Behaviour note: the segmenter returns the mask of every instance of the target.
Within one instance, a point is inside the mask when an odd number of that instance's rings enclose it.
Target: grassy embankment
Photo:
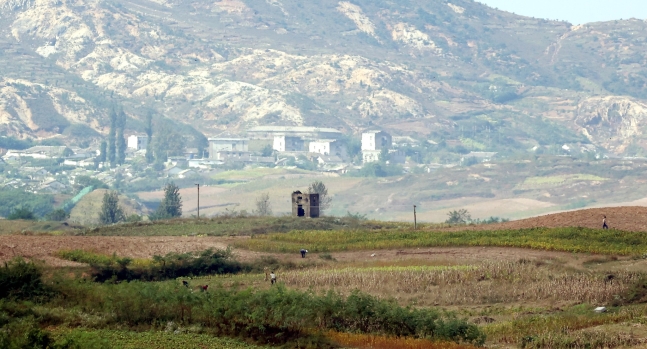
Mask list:
[[[287,216],[278,217],[237,216],[233,217],[224,216],[207,219],[179,219],[166,221],[144,222],[116,225],[85,230],[85,235],[102,236],[174,236],[191,235],[224,236],[232,235],[247,236],[256,234],[277,233],[284,233],[297,230],[318,231],[325,231],[361,229],[370,231],[388,229],[397,229],[410,230],[414,225],[409,223],[395,222],[369,221],[356,219],[351,217],[323,217],[319,219],[299,219]],[[446,225],[440,224],[427,224],[422,227],[441,227]]]
[[[641,255],[647,252],[647,236],[639,232],[608,231],[584,228],[534,228],[518,230],[447,232],[424,230],[404,230],[386,229],[370,231],[365,229],[359,229],[348,231],[293,231],[286,234],[271,234],[255,236],[251,239],[234,242],[234,246],[259,251],[281,253],[293,252],[305,247],[312,252],[322,252],[391,249],[431,247],[462,246],[488,246],[513,247],[583,253],[630,255]]]

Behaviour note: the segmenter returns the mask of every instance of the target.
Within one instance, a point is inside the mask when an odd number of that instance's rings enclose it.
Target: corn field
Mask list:
[[[637,275],[629,273],[620,273],[614,276],[613,280],[607,280],[604,275],[585,273],[565,272],[527,262],[498,261],[472,266],[434,267],[417,266],[407,267],[354,268],[332,269],[310,269],[302,271],[289,271],[282,273],[280,280],[287,285],[303,288],[349,290],[356,289],[374,294],[409,295],[422,295],[428,304],[451,305],[470,305],[477,304],[510,303],[517,301],[543,301],[547,300],[581,302],[596,304],[602,304],[613,299],[615,295],[620,294]]]

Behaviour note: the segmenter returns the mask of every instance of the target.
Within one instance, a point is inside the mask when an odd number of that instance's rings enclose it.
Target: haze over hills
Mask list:
[[[572,143],[589,144],[601,151],[630,155],[643,155],[647,122],[646,24],[642,19],[578,25],[519,16],[489,8],[475,1],[356,0],[352,1],[240,0],[205,1],[145,0],[88,1],[82,0],[0,0],[0,132],[6,135],[37,138],[64,137],[71,143],[98,138],[108,133],[108,112],[114,106],[123,106],[129,117],[127,129],[141,132],[146,114],[152,113],[192,127],[209,136],[226,129],[239,132],[256,125],[300,125],[336,127],[352,133],[376,125],[388,128],[394,133],[439,141],[456,139],[480,149],[513,152]]]

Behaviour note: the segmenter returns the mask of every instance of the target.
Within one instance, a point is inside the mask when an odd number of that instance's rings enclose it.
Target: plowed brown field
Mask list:
[[[209,248],[224,249],[230,244],[233,238],[189,237],[93,237],[71,236],[39,236],[1,235],[0,240],[0,261],[6,261],[18,256],[30,259],[44,260],[48,265],[57,266],[75,266],[80,264],[59,259],[53,256],[58,251],[63,250],[80,249],[110,255],[114,253],[119,256],[125,256],[133,258],[150,258],[156,255],[165,255],[171,252],[181,253],[205,250]],[[248,251],[237,251],[237,255],[243,260],[251,259],[260,254]]]
[[[627,231],[637,231],[635,232],[647,231],[647,207],[637,206],[630,207],[620,207],[598,208],[564,212],[497,224],[486,225],[451,227],[450,230],[495,230],[522,229],[538,227],[571,227],[602,228],[603,217],[606,215],[609,228]]]

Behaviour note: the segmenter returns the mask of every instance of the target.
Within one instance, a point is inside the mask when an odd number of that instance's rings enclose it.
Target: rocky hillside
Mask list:
[[[209,136],[226,129],[241,130],[253,125],[296,125],[331,126],[354,132],[378,124],[396,133],[439,141],[457,140],[472,148],[505,151],[536,149],[570,143],[588,144],[617,153],[642,154],[647,123],[646,23],[640,19],[575,26],[565,23],[523,17],[496,10],[470,0],[355,0],[351,1],[249,0],[192,1],[166,0],[0,0],[0,133],[14,136],[43,138],[62,137],[73,143],[107,134],[107,112],[115,105],[124,107],[129,117],[127,128],[139,132],[148,112],[192,127]]]

